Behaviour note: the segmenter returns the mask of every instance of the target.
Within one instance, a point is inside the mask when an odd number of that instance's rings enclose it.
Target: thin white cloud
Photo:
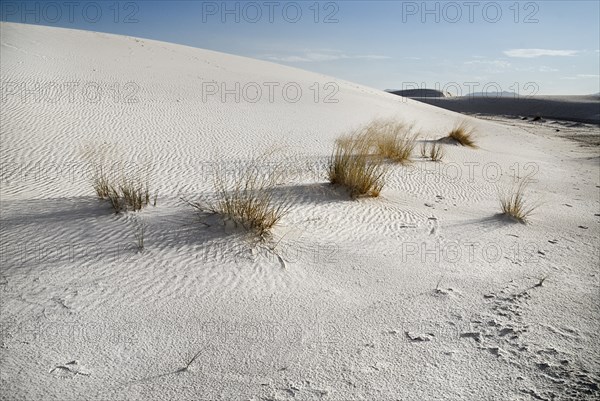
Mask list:
[[[361,59],[370,60],[378,60],[391,59],[391,57],[382,55],[349,55],[333,50],[329,52],[314,52],[308,51],[301,55],[282,56],[278,55],[264,55],[259,57],[272,61],[297,63],[316,62],[321,62],[341,60]]]
[[[288,62],[309,62],[312,61],[306,58],[295,56],[288,56],[282,57],[272,56],[266,55],[268,56],[263,56],[263,58],[273,61]]]
[[[476,67],[478,71],[491,74],[495,74],[504,72],[511,68],[511,64],[507,61],[503,60],[489,60],[478,59],[474,60],[466,61],[463,63],[468,66]]]
[[[342,54],[333,54],[323,53],[313,52],[309,52],[307,53],[306,53],[304,58],[305,58],[309,61],[319,62],[324,61],[332,61],[341,59],[346,58],[346,56]]]
[[[576,50],[561,50],[539,49],[511,49],[503,52],[506,56],[510,57],[521,58],[532,58],[544,56],[571,56],[575,55],[580,52]]]
[[[508,62],[503,60],[470,60],[472,61],[467,61],[463,64],[470,65],[484,65],[493,66],[499,68],[508,68],[512,65]]]
[[[600,75],[596,74],[578,74],[574,76],[565,77],[561,77],[560,79],[565,80],[570,80],[589,79],[599,79],[600,77]]]
[[[390,59],[392,58],[388,56],[378,55],[361,55],[354,57],[349,57],[351,58],[368,59],[375,60],[379,60]]]
[[[559,70],[555,68],[543,65],[538,67],[534,66],[517,67],[516,66],[515,71],[522,72],[558,72]]]

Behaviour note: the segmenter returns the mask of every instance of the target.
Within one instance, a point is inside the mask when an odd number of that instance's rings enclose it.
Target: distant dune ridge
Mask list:
[[[413,98],[428,97],[439,98],[443,98],[451,95],[450,94],[446,94],[441,91],[433,89],[408,89],[406,90],[387,90],[385,91],[399,96]]]
[[[477,97],[496,98],[505,97],[514,98],[518,98],[519,96],[517,93],[505,91],[501,91],[503,92],[474,92],[466,95],[463,97]]]
[[[0,23],[0,68],[2,91],[0,135],[0,264],[0,400],[325,400],[576,400],[600,398],[598,346],[598,240],[600,236],[598,150],[558,136],[565,131],[580,135],[580,127],[555,128],[516,119],[503,123],[476,118],[336,78],[268,62],[154,40],[52,27]],[[327,179],[336,145],[371,121],[391,121],[387,136],[373,136],[347,157],[381,165],[386,178],[377,198],[354,199]],[[239,214],[221,212],[249,210],[243,205],[256,191],[269,190],[266,201],[284,200],[285,213],[275,213],[268,241],[260,241],[235,224]],[[125,176],[134,188],[150,188],[142,207],[115,213],[108,201],[99,199],[105,185],[119,185]],[[509,209],[541,203],[523,225],[503,213],[500,194],[506,193]],[[459,146],[441,139],[464,121],[477,147]],[[90,160],[117,177],[90,174]],[[515,194],[513,185],[523,177],[533,178]]]
[[[600,97],[596,95],[564,96],[525,96],[510,92],[492,92],[488,93],[478,92],[459,97],[444,96],[441,92],[430,89],[418,89],[420,90],[392,91],[388,92],[406,97],[457,112],[466,113],[475,113],[493,115],[505,115],[533,117],[538,116],[547,119],[553,119],[596,124],[600,124]]]

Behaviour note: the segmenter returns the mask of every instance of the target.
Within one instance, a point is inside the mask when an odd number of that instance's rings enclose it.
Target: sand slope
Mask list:
[[[323,173],[336,136],[376,116],[392,116],[417,123],[424,139],[440,138],[462,115],[329,77],[265,62],[155,41],[98,33],[1,23],[2,126],[0,131],[2,171],[0,236],[2,240],[0,386],[3,399],[109,400],[221,399],[278,400],[427,400],[592,399],[599,396],[598,291],[599,178],[597,149],[583,148],[540,127],[531,130],[472,119],[479,131],[479,149],[448,147],[444,163],[417,161],[409,167],[394,167],[380,199],[351,201],[327,185]],[[274,146],[290,172],[281,184],[282,195],[294,200],[292,209],[275,231],[277,253],[250,242],[244,234],[210,219],[202,224],[180,197],[211,196],[214,162],[233,171],[252,156]],[[91,151],[124,163],[129,171],[149,167],[153,187],[159,190],[158,206],[117,216],[93,195],[85,162]],[[543,203],[528,227],[498,218],[496,187],[515,172],[536,174],[530,197]],[[253,102],[204,95],[207,82],[243,87],[251,83],[298,84],[304,93],[294,104],[280,94]],[[98,102],[90,101],[90,94],[76,88],[72,96],[54,101],[51,94],[32,101],[50,82],[104,88]],[[135,250],[135,227],[143,221],[148,226],[144,253]],[[325,102],[327,83],[335,83],[337,103]],[[311,88],[316,82],[321,91],[316,102]]]

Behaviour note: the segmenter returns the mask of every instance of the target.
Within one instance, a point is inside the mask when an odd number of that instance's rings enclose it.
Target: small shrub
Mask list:
[[[107,199],[116,213],[129,210],[138,211],[150,204],[150,193],[148,184],[141,184],[138,180],[128,179],[122,179],[122,183],[117,186],[110,183],[108,193],[104,199]],[[155,194],[154,205],[156,205],[156,196]]]
[[[200,203],[187,202],[202,213],[207,211],[218,214],[226,220],[232,221],[236,226],[241,226],[248,231],[255,233],[261,237],[269,236],[273,227],[287,214],[291,205],[286,199],[281,200],[275,191],[283,171],[281,165],[277,164],[273,167],[272,162],[264,165],[271,166],[268,171],[262,171],[261,166],[268,156],[253,159],[241,174],[233,178],[231,182],[222,170],[217,170],[214,177],[214,184],[216,195],[216,200],[212,202]]]
[[[108,154],[110,153],[110,149],[105,145],[83,145],[82,154],[87,163],[91,177],[91,183],[94,190],[100,199],[108,199],[111,191],[111,180],[109,174],[111,171],[110,164],[108,160]]]
[[[423,159],[430,159],[433,161],[441,161],[445,155],[444,149],[442,143],[436,141],[430,144],[426,142],[422,142],[420,148],[420,154]]]
[[[122,211],[124,206],[120,195],[118,191],[114,186],[110,186],[110,188],[107,197],[107,198],[116,214]]]
[[[382,157],[397,163],[408,163],[416,146],[416,140],[418,133],[413,132],[412,127],[400,122],[392,120],[380,120],[373,122],[367,126],[365,133],[368,140],[372,140],[375,147],[376,153]]]
[[[92,185],[99,199],[108,200],[116,213],[128,210],[139,211],[150,203],[150,192],[148,182],[144,184],[142,180],[138,178],[135,179],[127,178],[123,172],[119,173],[120,178],[115,178],[116,174],[109,175],[110,168],[108,162],[104,158],[98,159],[91,161],[92,180]],[[154,201],[155,206],[157,194],[155,194]]]
[[[525,193],[528,186],[531,182],[530,176],[527,176],[514,183],[511,189],[503,193],[499,191],[499,198],[502,214],[508,216],[521,223],[527,223],[530,216],[537,207],[539,205],[530,203],[525,200]]]
[[[135,211],[141,210],[142,208],[150,203],[150,196],[148,184],[141,184],[140,181],[123,179],[122,183],[119,187],[119,193],[125,204],[126,208]]]
[[[429,157],[430,157],[432,161],[441,161],[445,155],[444,149],[442,144],[438,142],[434,142],[429,149]]]
[[[102,166],[97,166],[94,172],[92,179],[92,185],[96,193],[100,199],[106,199],[109,197],[111,189],[110,182],[108,176],[106,172]]]
[[[139,252],[143,252],[143,251],[145,247],[144,243],[146,228],[147,228],[145,223],[141,222],[140,224],[136,225],[134,233],[136,240],[136,244],[138,251]]]
[[[420,146],[420,154],[421,158],[425,158],[424,159],[428,157],[428,149],[427,142],[423,141]]]
[[[461,145],[464,146],[475,148],[477,147],[475,141],[475,128],[465,121],[463,121],[455,126],[448,135],[448,137],[456,142]]]
[[[347,137],[340,138],[336,143],[334,151],[329,161],[328,174],[329,181],[333,184],[345,187],[353,198],[362,197],[378,197],[384,185],[385,177],[385,169],[383,165],[383,159],[378,156],[373,157],[370,153],[373,143],[368,131],[360,130]]]

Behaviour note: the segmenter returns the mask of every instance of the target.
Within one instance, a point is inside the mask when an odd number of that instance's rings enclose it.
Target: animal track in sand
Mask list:
[[[428,228],[429,226],[429,235],[438,235],[439,225],[440,227],[439,222],[437,218],[433,216],[428,218],[427,223]]]
[[[405,335],[408,340],[412,342],[423,342],[432,341],[430,340],[434,337],[434,333],[417,333],[406,331],[405,330]]]
[[[523,317],[523,307],[531,297],[530,291],[544,286],[541,281],[523,290],[513,283],[499,292],[501,294],[486,294],[485,298],[490,302],[491,314],[472,319],[471,323],[475,330],[461,334],[460,338],[471,338],[475,340],[478,348],[489,352],[496,357],[524,372],[520,379],[525,380],[519,391],[536,399],[549,401],[557,399],[575,401],[590,397],[595,398],[600,397],[600,378],[597,374],[587,371],[575,362],[572,355],[559,351],[553,347],[536,349],[536,345],[530,343],[522,336],[530,330]],[[579,336],[578,331],[567,328],[558,329],[548,326],[550,331],[577,341]]]
[[[322,399],[328,395],[329,391],[315,387],[310,381],[306,380],[299,382],[290,382],[286,379],[286,383],[275,388],[272,383],[265,383],[262,385],[271,388],[271,395],[259,398],[262,401],[276,401],[294,399]]]
[[[78,375],[87,376],[91,375],[90,371],[86,369],[80,365],[79,361],[74,360],[69,362],[68,362],[63,365],[58,365],[51,369],[49,373],[57,377],[72,378]]]

